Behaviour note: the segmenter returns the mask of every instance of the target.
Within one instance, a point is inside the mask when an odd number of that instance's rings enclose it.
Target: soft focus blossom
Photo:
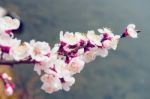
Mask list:
[[[48,93],[52,93],[62,89],[62,85],[59,79],[59,78],[54,77],[49,75],[43,75],[41,78],[41,79],[43,83],[42,87],[40,88],[43,90]]]
[[[116,50],[120,37],[120,35],[115,35],[109,39],[107,39],[103,41],[102,42],[103,46],[101,46],[107,49],[113,48],[111,49]]]
[[[12,86],[8,84],[6,84],[5,87],[5,92],[7,96],[11,96],[13,93],[14,92]]]
[[[14,57],[7,53],[3,53],[2,58],[3,60],[8,61],[13,61],[14,59]]]
[[[73,77],[69,76],[65,76],[64,79],[63,77],[64,81],[62,84],[62,88],[66,91],[69,91],[71,86],[75,83],[75,79]]]
[[[50,74],[45,74],[41,77],[41,81],[47,83],[54,81],[56,78],[55,79],[54,75]]]
[[[13,47],[20,45],[21,42],[22,41],[15,38],[13,38],[6,34],[1,34],[0,37],[0,45],[6,47],[10,48]]]
[[[67,67],[67,68],[70,72],[72,74],[80,73],[80,72],[83,68],[85,63],[84,62],[83,60],[82,60],[78,57],[74,58],[69,62],[69,63]]]
[[[133,38],[137,38],[138,37],[137,30],[135,30],[136,26],[133,24],[129,24],[126,29],[126,31],[130,37],[131,36]]]
[[[48,75],[50,73],[60,78],[65,77],[63,76],[69,75],[69,73],[67,69],[66,68],[67,65],[64,60],[58,59],[54,61],[53,64],[52,66],[51,64],[51,70],[47,71]]]
[[[85,52],[83,56],[82,55],[83,62],[84,60],[87,64],[88,63],[92,61],[95,60],[97,52],[96,49],[92,49],[92,50]]]
[[[110,49],[112,44],[111,40],[104,40],[102,43],[104,48]]]
[[[113,37],[114,35],[111,30],[107,28],[102,28],[104,29],[98,29],[98,32],[103,34],[104,35],[108,37]]]
[[[88,40],[86,36],[86,34],[78,32],[75,32],[75,37],[79,39],[81,41],[87,42]]]
[[[46,71],[50,68],[48,67],[51,67],[51,65],[50,61],[45,61],[37,63],[36,63],[34,67],[34,71],[36,71],[38,75],[41,75],[41,71]]]
[[[96,35],[94,31],[90,30],[92,31],[88,31],[87,33],[87,37],[92,44],[94,45],[101,46],[102,45],[101,42],[102,37],[100,35]]]
[[[99,48],[98,50],[97,48],[96,54],[97,56],[106,57],[108,54],[108,49],[104,48]]]
[[[65,32],[64,35],[62,30],[60,33],[60,41],[61,41],[68,44],[69,45],[74,45],[80,42],[79,41],[79,40],[73,33]]]
[[[50,52],[50,48],[49,44],[45,42],[41,42],[39,41],[35,42],[33,39],[30,43],[31,48],[30,49],[30,54],[32,58],[33,59],[37,61],[44,61],[49,59]]]
[[[4,16],[6,17],[0,18],[0,23],[1,21],[0,26],[0,30],[5,31],[5,32],[18,29],[20,25],[20,21],[17,19],[12,19],[12,18],[8,16]]]
[[[28,59],[30,55],[29,51],[30,49],[30,45],[26,42],[24,42],[24,43],[18,46],[11,47],[9,54],[14,57],[14,59],[18,61],[23,60],[27,60]]]
[[[118,49],[117,48],[118,43],[120,39],[120,35],[115,35],[111,40],[112,43],[111,48],[114,50]]]

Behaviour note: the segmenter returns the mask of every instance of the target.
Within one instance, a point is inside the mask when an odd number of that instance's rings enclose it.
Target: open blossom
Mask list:
[[[37,61],[44,61],[48,60],[50,56],[49,57],[50,53],[50,47],[48,43],[44,42],[38,42],[40,41],[35,42],[33,39],[30,43],[31,49],[30,47],[30,52],[31,58]]]
[[[63,31],[60,31],[60,41],[61,41],[69,45],[77,45],[75,44],[79,43],[79,39],[71,32],[72,33],[66,32],[63,34]]]
[[[56,78],[55,79],[54,75],[50,74],[45,74],[41,77],[41,81],[47,83],[49,83],[55,80]]]
[[[13,47],[20,45],[21,42],[22,41],[15,38],[13,38],[6,34],[2,34],[1,36],[0,34],[0,44],[1,48],[2,48],[8,51],[6,52],[8,53],[10,48]]]
[[[43,83],[42,87],[40,88],[43,90],[48,93],[52,93],[62,89],[62,85],[59,79],[59,78],[49,75],[46,74],[42,76],[41,79]]]
[[[97,52],[96,49],[91,49],[93,50],[88,51],[83,54],[82,58],[84,62],[88,63],[94,60],[95,60]]]
[[[25,60],[29,58],[30,52],[29,54],[30,46],[27,42],[24,42],[24,43],[18,46],[11,47],[9,54],[12,56],[13,56],[14,59],[18,61],[23,60]]]
[[[6,17],[0,18],[0,23],[1,21],[0,26],[0,30],[7,32],[9,31],[18,29],[20,25],[20,21],[17,19],[12,19],[12,18],[8,16],[4,16]]]
[[[64,82],[62,82],[62,87],[65,91],[69,91],[71,86],[75,83],[75,78],[74,78],[70,76],[66,76],[62,79],[64,79]]]
[[[135,30],[136,26],[133,24],[129,24],[126,29],[127,34],[133,38],[137,38],[138,37],[137,30]]]
[[[85,34],[84,33],[76,32],[75,33],[75,37],[79,39],[80,41],[84,41],[85,44],[88,40]]]
[[[71,74],[73,74],[80,73],[80,72],[83,68],[85,63],[84,62],[84,61],[77,57],[76,57],[72,59],[69,63],[67,67],[67,68]]]
[[[114,50],[118,49],[117,48],[118,43],[120,39],[120,35],[116,35],[111,39],[112,45],[111,43],[111,48]]]
[[[102,37],[100,35],[96,35],[94,31],[90,30],[92,31],[88,31],[87,36],[87,37],[93,45],[101,46],[102,45],[101,42]]]
[[[104,29],[98,29],[98,32],[102,33],[104,36],[109,37],[113,37],[114,35],[111,30],[107,28],[102,28]]]
[[[44,71],[46,72],[46,73],[55,75],[56,76],[60,78],[65,77],[63,76],[69,75],[69,73],[67,69],[66,68],[67,65],[64,60],[58,59],[54,61],[51,66],[51,70]]]
[[[48,70],[49,72],[49,68],[50,68],[52,64],[50,60],[48,61],[43,61],[35,64],[34,69],[34,71],[36,71],[38,75],[41,75],[41,71],[47,72]]]
[[[116,50],[120,37],[120,35],[115,35],[109,39],[107,39],[103,41],[102,42],[103,46],[101,46],[107,49],[113,48],[111,49]]]

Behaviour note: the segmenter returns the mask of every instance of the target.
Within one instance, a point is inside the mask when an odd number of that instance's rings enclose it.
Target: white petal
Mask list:
[[[106,57],[108,54],[108,50],[103,48],[101,50],[101,48],[97,50],[97,55],[101,56],[102,57]]]

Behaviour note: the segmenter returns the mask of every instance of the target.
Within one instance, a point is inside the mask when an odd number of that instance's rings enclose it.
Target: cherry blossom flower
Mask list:
[[[83,63],[85,62],[78,57],[76,57],[72,59],[69,63],[67,67],[67,68],[71,74],[73,74],[80,73],[80,72],[83,68],[85,63]]]
[[[87,33],[87,37],[92,44],[95,45],[101,46],[102,45],[101,42],[102,37],[100,35],[96,35],[94,31],[90,30],[92,31],[88,31]]]
[[[120,37],[120,35],[114,35],[111,39],[107,39],[102,42],[104,48],[108,49],[113,48],[111,49],[116,50]]]
[[[60,41],[65,43],[69,45],[75,45],[80,42],[79,41],[79,40],[73,33],[65,32],[65,34],[63,34],[63,31],[60,31]]]
[[[76,32],[75,33],[75,37],[79,39],[81,43],[82,42],[87,43],[88,40],[85,34],[84,33]]]
[[[42,87],[40,88],[43,90],[48,93],[52,93],[62,89],[62,85],[58,77],[57,79],[55,76],[45,74],[45,75],[42,76],[41,79],[43,83]]]
[[[18,46],[11,47],[9,54],[12,56],[13,56],[14,59],[18,61],[23,60],[27,60],[28,59],[30,55],[29,51],[30,49],[30,45],[26,42],[24,42],[24,43]]]
[[[6,17],[0,18],[0,23],[1,21],[0,26],[0,30],[4,31],[8,33],[12,31],[13,30],[14,30],[18,29],[20,25],[20,21],[17,19],[12,19],[12,18],[8,16],[4,16]]]
[[[111,39],[112,45],[111,43],[111,48],[114,50],[118,49],[117,48],[118,43],[120,39],[120,35],[116,35]]]
[[[92,61],[95,60],[97,52],[97,49],[91,49],[91,50],[84,53],[82,57],[83,61],[86,61],[84,62],[88,63]]]
[[[129,24],[126,29],[127,34],[133,38],[137,38],[138,37],[137,30],[135,30],[136,26],[133,24]]]
[[[108,49],[104,48],[99,48],[98,50],[97,48],[96,54],[97,56],[106,57],[108,54]]]
[[[33,59],[40,62],[40,61],[44,61],[49,59],[50,55],[49,57],[50,53],[50,47],[48,43],[44,42],[38,42],[40,41],[35,42],[33,39],[31,42],[30,40],[30,46],[31,46],[30,50],[30,54],[32,58]]]
[[[6,34],[2,34],[1,36],[0,34],[0,46],[6,48],[6,46],[9,50],[12,46],[13,47],[20,45],[21,42],[22,41],[15,38],[13,38]]]
[[[52,63],[49,61],[44,61],[42,62],[36,63],[34,67],[34,71],[36,71],[38,75],[41,75],[41,71],[44,71],[45,72],[49,70],[49,66],[50,68]]]
[[[107,28],[102,28],[104,29],[98,29],[98,32],[104,34],[102,35],[106,37],[103,38],[113,37],[114,35],[111,30]]]
[[[65,91],[69,91],[71,86],[75,83],[75,79],[73,77],[69,76],[66,76],[62,79],[64,79],[64,82],[62,82],[62,87]]]

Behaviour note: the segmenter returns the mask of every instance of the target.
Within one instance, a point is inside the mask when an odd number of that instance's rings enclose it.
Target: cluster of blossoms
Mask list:
[[[71,86],[75,83],[75,79],[73,75],[80,72],[84,67],[85,63],[88,63],[94,60],[95,60],[96,56],[106,57],[108,54],[108,50],[111,49],[116,50],[118,42],[119,42],[120,38],[123,38],[129,36],[136,38],[138,37],[138,31],[134,29],[136,28],[134,24],[129,24],[121,35],[114,35],[110,29],[108,28],[98,29],[99,34],[98,32],[96,35],[96,31],[91,30],[86,33],[74,32],[76,33],[69,32],[65,32],[61,31],[60,34],[60,42],[59,42],[52,47],[50,47],[48,43],[39,41],[32,40],[29,42],[23,42],[13,36],[13,30],[15,30],[19,28],[20,22],[18,19],[12,19],[12,18],[8,16],[4,16],[4,14],[1,14],[0,19],[0,61],[4,61],[12,63],[33,63],[35,64],[34,69],[41,77],[41,81],[43,82],[41,89],[48,93],[52,93],[57,91],[63,89],[66,91],[69,91]]]
[[[0,79],[4,84],[4,90],[5,94],[9,96],[13,94],[13,91],[15,87],[14,83],[12,83],[12,78],[5,73],[0,73]]]

